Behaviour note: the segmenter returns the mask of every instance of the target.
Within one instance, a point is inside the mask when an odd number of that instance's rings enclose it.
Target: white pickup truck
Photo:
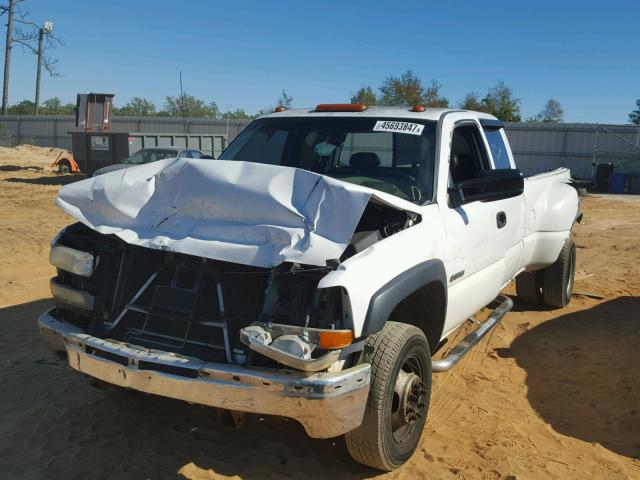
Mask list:
[[[50,286],[57,305],[39,318],[39,329],[53,349],[66,357],[71,368],[108,384],[234,411],[285,416],[298,420],[311,437],[324,438],[345,434],[347,447],[354,460],[383,470],[395,469],[409,459],[419,443],[429,407],[432,372],[448,370],[511,309],[512,300],[499,292],[515,277],[518,298],[561,308],[571,300],[576,252],[569,233],[579,216],[579,202],[566,168],[524,179],[516,166],[501,122],[486,114],[462,110],[367,106],[358,104],[322,104],[313,109],[280,111],[258,118],[239,135],[218,160],[170,159],[108,173],[63,187],[56,203],[79,222],[64,228],[52,242],[50,262],[58,268]],[[487,320],[455,347],[445,340],[477,311],[489,305],[494,310]]]

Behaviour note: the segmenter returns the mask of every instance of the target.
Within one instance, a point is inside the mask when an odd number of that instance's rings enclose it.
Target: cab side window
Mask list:
[[[450,180],[453,185],[463,181],[479,177],[481,171],[489,169],[489,164],[487,154],[483,144],[478,128],[474,125],[463,125],[455,128],[452,138],[450,158]]]

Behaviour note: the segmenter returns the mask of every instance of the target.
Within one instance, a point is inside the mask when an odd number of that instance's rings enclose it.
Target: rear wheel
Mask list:
[[[543,287],[543,300],[545,305],[559,307],[564,307],[569,303],[572,295],[575,272],[576,246],[572,239],[568,239],[565,243],[563,248],[556,262],[544,270]]]
[[[518,299],[524,303],[534,305],[541,304],[543,299],[542,292],[542,288],[543,272],[526,272],[526,271],[519,274],[516,278],[516,291]]]
[[[407,461],[417,448],[424,426],[429,405],[431,386],[431,357],[428,342],[423,332],[415,326],[394,322],[387,322],[382,331],[369,337],[365,351],[372,367],[370,392],[362,424],[355,430],[345,435],[347,448],[353,459],[360,463],[382,470],[394,470]]]

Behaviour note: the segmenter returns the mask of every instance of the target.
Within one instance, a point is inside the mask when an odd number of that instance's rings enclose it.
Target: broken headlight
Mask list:
[[[85,277],[89,277],[93,273],[94,263],[94,257],[90,253],[84,252],[60,245],[56,245],[51,248],[49,259],[50,263],[60,269]]]

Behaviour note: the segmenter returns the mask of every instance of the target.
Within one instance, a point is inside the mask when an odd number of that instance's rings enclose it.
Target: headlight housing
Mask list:
[[[60,245],[53,246],[50,252],[49,261],[51,264],[63,270],[85,277],[89,277],[93,273],[94,265],[94,258],[92,254],[73,249],[72,248]]]
[[[95,302],[95,297],[88,292],[81,290],[75,289],[67,285],[60,284],[56,282],[55,278],[50,279],[50,289],[53,296],[58,300],[84,310],[93,310]]]

